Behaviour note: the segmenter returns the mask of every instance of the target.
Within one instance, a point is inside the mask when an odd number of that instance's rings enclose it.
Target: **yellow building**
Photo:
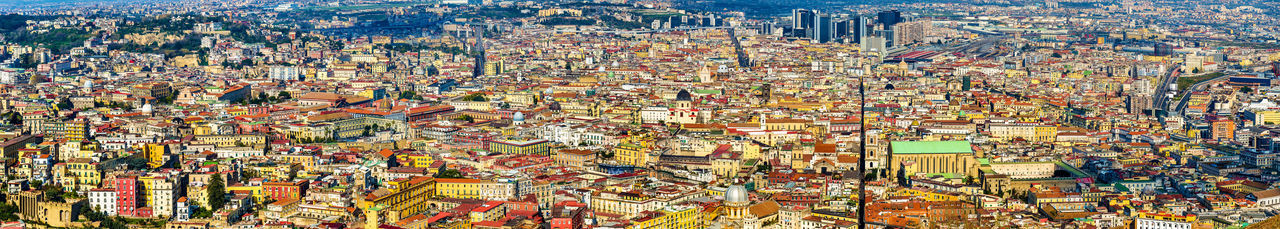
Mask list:
[[[1254,121],[1254,125],[1262,126],[1263,125],[1267,125],[1280,124],[1280,111],[1271,111],[1246,111],[1245,116]]]
[[[1035,133],[1033,141],[1044,142],[1052,142],[1056,141],[1057,135],[1057,126],[1043,125],[1037,125],[1035,128]]]
[[[249,114],[247,109],[241,108],[233,108],[227,110],[227,113],[232,116],[240,116]]]
[[[622,215],[625,217],[638,217],[647,211],[656,210],[664,204],[667,199],[655,198],[652,196],[641,194],[631,194],[608,191],[603,191],[594,194],[590,200],[592,210],[599,213],[605,213]]]
[[[308,140],[311,141],[318,141],[322,139],[328,139],[333,137],[333,134],[336,127],[329,123],[316,123],[318,124],[302,125],[289,125],[285,127],[283,131],[285,135],[285,137],[296,141]]]
[[[614,160],[624,165],[643,166],[650,162],[651,158],[649,154],[650,147],[653,145],[654,141],[649,133],[642,133],[632,132],[618,144],[614,149]]]
[[[97,142],[79,141],[69,141],[58,144],[58,157],[63,159],[80,158],[92,158],[98,155],[99,146]]]
[[[229,185],[224,187],[227,193],[236,193],[240,192],[249,193],[250,195],[255,201],[260,202],[264,199],[261,186],[237,186]]]
[[[699,207],[691,205],[677,205],[666,207],[660,210],[644,212],[638,218],[633,218],[634,223],[626,228],[630,229],[688,229],[703,228],[703,223],[701,219],[702,212]]]
[[[948,173],[966,175],[976,175],[977,162],[972,147],[968,141],[892,141],[889,146],[890,154],[889,168],[891,177],[895,177],[900,174],[913,175],[917,173]]]
[[[614,147],[614,157],[612,159],[624,165],[641,166],[645,166],[650,160],[649,149],[640,145],[629,143],[621,143]]]
[[[43,225],[60,228],[65,227],[90,227],[85,221],[80,220],[80,212],[86,209],[89,205],[87,199],[82,198],[68,199],[60,202],[46,201],[43,197],[43,192],[33,190],[10,194],[7,199],[7,204],[17,207],[17,211],[15,215],[20,219],[31,221],[41,222]]]
[[[812,126],[812,121],[810,120],[799,119],[777,118],[772,119],[761,117],[763,122],[763,126],[768,130],[784,130],[799,131],[804,130],[810,126]]]
[[[308,170],[315,169],[316,165],[316,156],[312,155],[290,154],[282,154],[278,155],[273,155],[271,156],[276,162],[286,164],[296,164],[300,165],[303,169]]]
[[[173,181],[166,176],[161,175],[157,176],[148,176],[138,177],[138,181],[141,199],[145,204],[145,206],[149,206],[153,208],[154,214],[161,215],[172,215],[172,204],[175,200],[173,191],[175,185]],[[166,206],[159,205],[162,203],[170,203]]]
[[[197,135],[193,137],[196,144],[212,144],[218,147],[252,146],[262,146],[266,144],[266,135]]]
[[[78,142],[87,139],[89,131],[88,130],[89,125],[84,120],[71,120],[67,121],[55,120],[46,120],[38,126],[44,134],[48,137],[56,139],[64,139],[68,141],[74,141]]]
[[[504,200],[515,196],[514,184],[475,179],[436,178],[435,194],[440,197],[481,199]]]
[[[302,164],[290,163],[268,163],[264,164],[249,165],[243,170],[256,172],[259,177],[280,180],[291,180],[297,176],[297,172],[304,170]]]
[[[358,206],[363,212],[365,216],[365,228],[376,228],[380,225],[394,223],[427,210],[430,206],[428,200],[434,196],[436,191],[436,180],[430,177],[422,176],[416,176],[387,182],[386,186],[366,195],[359,201]]]
[[[193,135],[210,135],[214,134],[213,129],[211,126],[207,125],[191,125]]]
[[[568,149],[561,149],[556,152],[553,158],[557,165],[576,168],[583,168],[590,165],[596,158],[596,153],[590,150]]]
[[[904,189],[894,192],[893,196],[908,196],[917,197],[921,198],[926,201],[959,201],[961,194],[959,193],[942,192],[942,191],[923,189],[912,188],[910,189]]]
[[[400,120],[388,119],[367,116],[340,120],[329,123],[333,126],[328,128],[335,138],[350,138],[362,136],[366,133],[366,129],[373,132],[390,129],[400,132],[407,132],[408,126],[404,121]]]
[[[1164,212],[1157,212],[1139,211],[1138,215],[1134,220],[1134,228],[1192,228],[1198,226],[1197,216],[1193,214],[1180,215]]]
[[[412,162],[411,166],[419,168],[427,168],[435,161],[433,157],[429,155],[425,154],[414,154],[412,155],[406,155],[407,159]]]
[[[149,168],[158,168],[166,164],[166,157],[171,154],[169,144],[163,144],[149,143],[144,146],[143,155],[147,160]]]
[[[512,155],[521,155],[532,154],[537,155],[550,156],[550,148],[551,142],[543,139],[530,139],[526,140],[522,139],[510,139],[506,140],[493,140],[489,145],[489,151],[494,152]]]
[[[1027,123],[1018,123],[1014,124],[993,124],[988,127],[989,132],[994,141],[1007,142],[1016,139],[1020,139],[1037,142],[1051,142],[1056,141],[1057,131],[1056,126],[1042,125]]]
[[[87,190],[95,188],[101,183],[102,177],[101,172],[97,163],[88,158],[74,158],[67,161],[66,166],[66,175],[74,179],[74,186],[76,190]]]

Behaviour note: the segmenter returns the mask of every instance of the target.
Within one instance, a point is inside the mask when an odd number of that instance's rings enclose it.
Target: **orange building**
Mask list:
[[[264,182],[262,185],[262,189],[266,197],[277,201],[289,199],[302,199],[305,195],[309,182],[305,180],[294,182]]]
[[[1209,120],[1211,124],[1211,138],[1215,140],[1222,141],[1229,141],[1234,138],[1234,132],[1236,129],[1236,125],[1235,121],[1227,117],[1214,115],[1216,116],[1210,116]]]

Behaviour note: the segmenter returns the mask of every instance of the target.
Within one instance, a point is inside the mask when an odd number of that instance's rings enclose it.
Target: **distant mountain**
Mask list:
[[[104,4],[104,3],[111,4],[133,3],[142,2],[156,2],[179,1],[177,0],[0,0],[0,11],[12,10],[15,8],[55,7],[62,6],[81,5]]]
[[[948,1],[950,0],[676,0],[677,8],[707,12],[739,11],[744,13],[749,17],[761,17],[782,16],[790,13],[792,9],[815,9],[823,11],[831,11],[844,9],[849,6],[864,5],[884,5],[906,3]]]

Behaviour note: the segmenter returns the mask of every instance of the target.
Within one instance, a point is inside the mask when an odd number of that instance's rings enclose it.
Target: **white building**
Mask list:
[[[642,109],[639,113],[642,123],[659,123],[666,122],[671,114],[670,110],[668,108],[656,106],[651,106]]]
[[[537,133],[540,139],[557,142],[567,145],[574,146],[578,145],[583,142],[581,140],[582,132],[580,128],[574,128],[574,125],[563,123],[558,123],[560,124],[547,125],[540,127],[540,129]]]
[[[271,66],[268,74],[271,79],[286,81],[299,80],[299,72],[297,67],[283,66]]]
[[[128,134],[124,135],[114,135],[110,136],[102,135],[95,137],[98,141],[102,143],[102,148],[105,150],[119,150],[133,147],[139,144],[143,144],[156,142],[154,137],[135,134]]]
[[[16,84],[27,83],[27,78],[19,71],[22,69],[0,69],[0,84]]]
[[[108,216],[114,216],[117,214],[116,209],[116,193],[114,189],[93,189],[88,192],[88,196],[90,208],[97,210]]]
[[[153,189],[148,192],[151,192],[150,200],[152,204],[153,216],[160,217],[168,217],[173,215],[174,211],[174,205],[176,201],[174,190],[172,189],[173,183],[167,181],[165,182],[157,182],[159,185],[158,189]]]
[[[1151,218],[1140,217],[1135,220],[1135,225],[1134,229],[1188,229],[1193,226],[1193,222],[1187,222],[1166,220],[1162,220]]]
[[[1271,189],[1269,190],[1259,191],[1251,194],[1253,198],[1256,202],[1259,207],[1266,207],[1273,208],[1280,207],[1280,189]]]
[[[184,222],[189,220],[192,212],[191,210],[192,206],[189,205],[187,197],[180,197],[175,205],[175,211],[173,217],[173,221]]]

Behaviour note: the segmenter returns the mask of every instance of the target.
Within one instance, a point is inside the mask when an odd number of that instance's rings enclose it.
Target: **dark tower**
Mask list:
[[[864,38],[868,36],[869,32],[867,25],[869,20],[865,17],[860,16],[853,19],[852,26],[852,32],[854,36],[854,42],[861,43]]]
[[[1156,43],[1154,46],[1154,51],[1153,55],[1156,56],[1167,56],[1172,55],[1173,51],[1173,46],[1165,43]]]
[[[877,14],[877,23],[882,25],[887,29],[898,23],[903,22],[903,19],[900,12],[897,10],[891,10],[889,11],[882,11]]]
[[[813,25],[817,12],[813,10],[801,9],[794,9],[793,12],[793,16],[792,25],[794,36],[801,37],[806,37],[808,33],[807,33]]]

